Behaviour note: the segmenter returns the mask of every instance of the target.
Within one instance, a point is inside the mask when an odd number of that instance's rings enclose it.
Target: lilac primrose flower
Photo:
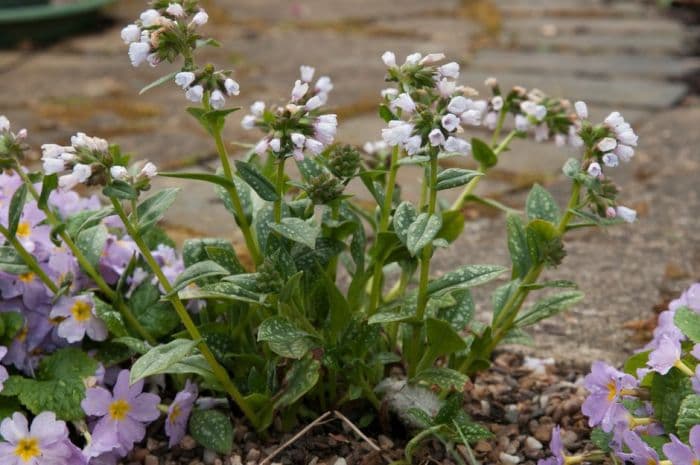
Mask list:
[[[159,396],[149,393],[142,393],[144,381],[140,380],[129,387],[129,370],[122,370],[119,374],[112,393],[101,387],[90,388],[86,390],[86,397],[80,404],[86,414],[91,416],[100,417],[92,432],[92,442],[89,448],[89,456],[94,457],[114,449],[131,450],[133,444],[143,439],[145,435],[145,425],[157,419],[160,415],[157,407],[160,401]]]
[[[689,437],[689,446],[680,441],[675,435],[671,434],[670,436],[671,442],[664,445],[663,450],[664,453],[673,464],[684,464],[695,465],[700,464],[700,425],[696,425],[690,430]]]
[[[538,465],[565,465],[566,461],[563,444],[561,438],[561,432],[559,426],[555,426],[552,431],[551,439],[550,444],[550,449],[553,455],[553,456],[546,459],[541,459],[538,461]]]
[[[621,415],[627,413],[620,401],[625,389],[631,389],[637,387],[637,382],[634,377],[619,371],[601,361],[597,361],[592,364],[591,373],[584,378],[584,386],[590,393],[582,406],[582,413],[589,418],[589,426],[594,427],[600,425],[604,431],[610,432]]]
[[[0,365],[0,393],[4,388],[4,383],[9,377],[9,375],[6,368],[2,365]],[[8,351],[7,347],[1,346],[0,347],[0,361],[4,358]]]
[[[650,446],[646,444],[636,432],[630,431],[625,431],[623,434],[623,438],[629,449],[630,453],[619,452],[618,454],[626,461],[633,463],[635,465],[659,465],[659,456]]]
[[[60,297],[50,313],[50,318],[65,318],[59,323],[57,332],[59,336],[71,343],[78,342],[84,338],[86,334],[94,341],[103,341],[107,339],[108,333],[105,323],[97,317],[92,299],[90,295],[83,295],[75,297]]]
[[[189,418],[198,394],[198,390],[197,385],[187,380],[184,390],[178,393],[168,409],[167,418],[165,424],[165,431],[169,438],[169,447],[172,447],[181,441],[185,434]]]
[[[15,412],[11,418],[5,418],[0,425],[0,433],[6,442],[0,443],[0,462],[4,465],[55,465],[66,464],[77,465],[86,464],[82,454],[76,454],[76,448],[70,442],[65,422],[56,420],[54,412],[43,412],[34,418],[30,430],[26,417],[19,412]]]
[[[663,334],[660,339],[658,347],[651,351],[649,355],[648,365],[652,370],[657,372],[662,375],[667,374],[669,370],[680,362],[681,354],[681,349],[680,340],[672,337],[667,334]]]

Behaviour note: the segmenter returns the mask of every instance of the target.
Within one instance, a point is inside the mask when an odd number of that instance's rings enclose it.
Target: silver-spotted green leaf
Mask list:
[[[171,295],[183,289],[195,281],[205,278],[221,276],[226,276],[230,274],[228,270],[212,260],[204,260],[206,261],[199,262],[189,267],[181,274],[177,278],[173,284],[173,290],[167,295]]]
[[[683,442],[688,443],[689,435],[690,430],[695,426],[700,424],[700,395],[692,394],[684,398],[680,405],[676,422],[676,429],[679,437]]]
[[[253,165],[247,162],[236,159],[235,164],[237,170],[237,174],[264,200],[269,201],[274,201],[278,199],[278,195],[275,186]]]
[[[230,418],[221,411],[213,410],[195,410],[192,414],[189,421],[189,431],[192,437],[201,445],[206,448],[222,454],[227,454],[231,452],[233,445],[234,430]]]
[[[151,350],[151,346],[147,343],[139,339],[131,337],[120,337],[113,340],[115,342],[122,345],[126,346],[134,352],[142,355],[146,353]]]
[[[76,242],[77,247],[85,256],[87,260],[93,267],[97,268],[108,237],[108,232],[106,226],[100,224],[84,230],[78,235]]]
[[[12,246],[2,246],[0,249],[0,271],[4,271],[10,274],[17,275],[27,273],[29,269],[14,249]]]
[[[523,288],[531,290],[537,290],[547,288],[568,288],[577,289],[578,285],[574,282],[569,280],[552,280],[538,283],[534,283],[522,286]]]
[[[510,254],[513,270],[512,277],[523,278],[529,271],[532,265],[525,229],[522,221],[518,215],[508,214],[506,222],[508,247]]]
[[[371,316],[368,320],[368,324],[383,324],[397,322],[403,322],[411,320],[414,318],[414,311],[398,311],[394,312],[388,311],[381,311]]]
[[[467,327],[472,320],[475,312],[475,306],[469,289],[459,289],[451,293],[455,303],[445,307],[438,309],[437,313],[439,317],[445,321],[449,322],[453,329],[460,331]]]
[[[236,187],[242,209],[248,223],[250,224],[253,216],[253,209],[252,190],[248,184],[236,177],[234,177],[233,181]],[[226,210],[234,216],[237,224],[241,223],[239,216],[231,198],[229,191],[224,187],[218,184],[214,186],[216,194],[223,203]],[[221,171],[217,171],[217,174],[221,175]]]
[[[406,245],[411,255],[415,256],[436,237],[442,225],[442,216],[435,214],[429,215],[426,213],[420,213],[408,229],[406,241]]]
[[[116,337],[124,337],[128,335],[128,333],[122,317],[120,313],[116,311],[113,307],[95,296],[93,298],[95,313],[105,324],[109,332]]]
[[[581,291],[566,291],[550,296],[541,299],[536,302],[517,319],[515,323],[518,327],[524,327],[529,326],[549,317],[553,316],[569,308],[576,303],[583,299],[584,295]]]
[[[527,346],[534,346],[534,340],[532,336],[528,333],[523,330],[518,328],[514,328],[509,331],[501,341],[502,344],[511,344]]]
[[[548,191],[538,184],[535,184],[532,188],[526,200],[526,212],[529,220],[540,219],[555,223],[559,221],[561,214],[558,205],[552,196]]]
[[[414,205],[407,201],[403,201],[396,209],[393,216],[393,224],[394,230],[397,236],[405,246],[407,243],[407,238],[409,229],[416,219],[417,215],[417,212]]]
[[[502,311],[506,303],[518,289],[520,282],[519,278],[509,282],[497,288],[493,293],[491,298],[493,309],[493,317],[494,325],[499,319]]]
[[[146,199],[137,206],[138,223],[140,231],[144,231],[158,222],[163,216],[169,207],[173,204],[176,199],[179,188],[169,188],[161,191]]]
[[[82,211],[68,217],[66,221],[66,231],[70,237],[75,239],[79,233],[83,231],[84,229],[92,227],[98,224],[105,218],[114,214],[114,210],[113,207],[106,207],[99,210],[93,211]]]
[[[674,323],[689,339],[695,343],[700,343],[700,313],[694,311],[687,307],[682,307],[677,309],[674,318]]]
[[[269,225],[271,229],[286,238],[304,245],[312,249],[315,247],[316,239],[320,233],[320,228],[316,225],[298,218],[290,217],[282,219],[281,223],[273,223]]]
[[[310,334],[300,329],[288,320],[282,317],[272,317],[262,322],[258,331],[258,341],[263,341],[268,343],[272,351],[283,357],[298,359],[302,358],[306,353],[316,345]]]
[[[221,281],[223,282],[214,283],[200,287],[189,287],[179,291],[178,296],[181,300],[197,300],[202,299],[207,300],[212,299],[217,300],[242,302],[260,304],[262,300],[262,296],[235,283]]]
[[[130,374],[130,383],[132,384],[149,376],[162,373],[173,365],[185,359],[193,351],[198,342],[188,339],[176,339],[168,343],[155,346],[142,356],[133,364]]]
[[[10,237],[14,237],[17,233],[20,222],[26,201],[27,193],[27,188],[26,184],[22,184],[15,192],[11,198],[8,216],[8,227],[7,227]]]
[[[482,284],[496,278],[504,272],[505,268],[495,265],[465,265],[453,271],[446,273],[439,278],[432,281],[428,284],[428,294],[432,294],[452,288],[456,287],[463,288],[467,288]]]
[[[278,398],[275,403],[275,409],[291,405],[296,402],[313,388],[319,380],[320,374],[320,362],[309,357],[302,360],[295,361],[285,377],[283,384],[283,392]]]
[[[437,177],[436,190],[444,190],[465,185],[475,178],[483,175],[483,173],[479,171],[470,170],[459,168],[449,168],[439,173]]]
[[[428,342],[428,346],[427,350],[431,352],[436,356],[447,355],[457,352],[466,348],[466,344],[462,338],[447,322],[432,318],[427,318],[425,322],[426,335]]]
[[[206,253],[210,259],[220,265],[233,274],[245,273],[245,269],[240,262],[233,246],[230,243],[226,242],[213,245],[207,245],[205,242],[205,249]]]
[[[564,174],[566,176],[573,179],[581,172],[581,165],[578,159],[573,158],[569,158],[563,166],[562,171]]]
[[[457,371],[447,368],[442,367],[438,368],[429,368],[418,373],[413,380],[415,382],[424,382],[431,385],[435,385],[444,390],[453,390],[461,391],[464,386],[469,380],[467,376]]]

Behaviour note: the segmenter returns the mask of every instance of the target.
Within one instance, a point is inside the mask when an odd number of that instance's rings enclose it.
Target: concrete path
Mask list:
[[[632,349],[620,325],[633,317],[647,317],[668,268],[684,270],[676,288],[700,273],[696,266],[700,261],[698,178],[697,128],[700,123],[698,111],[663,112],[688,98],[683,76],[698,70],[699,60],[687,57],[698,32],[670,19],[650,4],[629,0],[401,0],[296,0],[203,0],[212,18],[207,30],[225,46],[207,51],[202,59],[233,69],[242,87],[242,97],[234,103],[245,107],[255,100],[285,100],[301,64],[315,65],[318,73],[331,75],[336,87],[330,99],[340,117],[339,140],[356,144],[378,139],[383,124],[375,114],[385,70],[379,58],[386,49],[404,55],[414,51],[427,52],[443,51],[463,64],[463,82],[480,89],[486,76],[496,75],[504,85],[535,86],[552,95],[589,101],[594,120],[616,109],[637,126],[642,125],[640,163],[632,165],[623,197],[640,208],[640,225],[606,234],[590,233],[571,243],[563,275],[576,271],[590,298],[566,319],[558,319],[539,328],[544,346],[562,356],[620,358],[616,348]],[[216,158],[211,142],[183,109],[188,105],[179,89],[168,85],[138,97],[138,90],[174,67],[131,69],[119,32],[122,26],[136,18],[146,3],[141,0],[122,0],[110,13],[115,25],[101,32],[68,40],[41,51],[0,51],[0,112],[8,115],[15,125],[29,128],[32,143],[65,142],[77,130],[109,138],[137,156],[150,159],[167,169],[212,165]],[[560,168],[568,153],[549,145],[519,140],[490,179],[479,189],[504,201],[521,201],[523,186],[537,180],[560,190]],[[193,183],[166,220],[177,238],[200,234],[236,238],[228,216],[209,187]],[[505,261],[501,218],[472,221],[458,247],[474,262]],[[405,169],[399,179],[410,199],[418,196],[412,186],[421,173]],[[241,116],[234,116],[225,136],[230,140],[254,140],[237,126]],[[439,258],[440,271],[457,265],[449,255]],[[658,160],[675,160],[660,170]],[[360,189],[354,190],[361,199],[368,195]],[[469,211],[470,218],[479,217],[480,211]]]

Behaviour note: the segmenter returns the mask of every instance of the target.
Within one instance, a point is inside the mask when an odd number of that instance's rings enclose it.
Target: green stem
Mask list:
[[[0,234],[2,234],[17,252],[32,273],[39,277],[39,279],[43,282],[45,286],[49,288],[53,294],[57,294],[59,289],[58,287],[44,271],[33,256],[28,252],[16,237],[11,237],[8,230],[4,226],[0,225]]]
[[[122,221],[129,234],[140,250],[145,260],[157,278],[165,293],[170,295],[169,299],[192,340],[197,341],[199,349],[211,368],[214,375],[255,428],[259,425],[257,416],[230,378],[227,372],[219,363],[204,340],[199,330],[195,324],[165,275],[140,235],[127,216],[120,202],[115,199],[111,199],[116,212]]]
[[[531,291],[529,285],[535,283],[538,279],[544,268],[544,263],[534,264],[523,279],[515,293],[507,300],[498,316],[493,323],[493,334],[490,342],[481,354],[472,354],[464,361],[460,367],[460,371],[467,371],[474,359],[478,355],[481,359],[489,358],[492,352],[512,328],[522,305]],[[569,201],[567,205],[566,213],[562,217],[557,228],[560,235],[563,235],[569,222],[573,216],[572,210],[578,206],[580,197],[581,185],[578,181],[574,181]]]
[[[376,239],[378,239],[379,234],[387,231],[393,203],[393,197],[397,174],[399,166],[398,162],[400,155],[400,150],[398,144],[392,152],[386,186],[384,201],[378,226]],[[382,289],[383,268],[384,264],[382,260],[377,260],[374,265],[369,307],[368,308],[368,315],[372,316],[378,308]]]
[[[285,171],[284,170],[286,158],[280,158],[278,162],[276,174],[276,185],[277,199],[274,203],[274,218],[276,223],[279,224],[282,218],[282,206],[284,198]]]
[[[122,301],[120,297],[104,280],[73,241],[68,233],[64,229],[59,227],[62,223],[47,205],[42,210],[46,216],[48,223],[54,228],[58,229],[58,233],[62,240],[71,251],[74,256],[83,270],[95,283],[100,290],[110,301],[122,315],[129,325],[145,340],[151,344],[155,344],[155,340],[136,318],[129,307]],[[40,196],[25,172],[20,169],[16,170],[27,186],[30,193],[38,203]]]
[[[467,184],[457,200],[453,204],[450,209],[457,211],[462,209],[473,192],[481,180],[485,176],[478,176],[474,178]],[[507,135],[499,145],[494,148],[494,154],[499,155],[508,147],[513,138],[517,135],[517,131],[513,130]],[[489,170],[482,164],[479,165],[478,171],[484,174]],[[491,145],[495,145],[495,142]]]
[[[506,118],[507,114],[506,108],[505,107],[501,108],[497,124],[492,137],[491,145],[494,146],[500,137],[500,133]]]
[[[263,261],[257,244],[253,236],[251,228],[247,218],[237,189],[234,184],[226,189],[229,196],[233,207],[236,212],[239,226],[243,235],[249,252],[255,264],[258,265]],[[217,149],[222,166],[224,176],[233,183],[233,175],[226,147],[222,138],[221,130],[214,131],[214,137]]]

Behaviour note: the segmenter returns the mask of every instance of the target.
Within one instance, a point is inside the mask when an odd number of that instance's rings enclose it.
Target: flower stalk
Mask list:
[[[10,235],[9,231],[2,225],[0,225],[0,232],[15,250],[28,268],[34,274],[49,288],[54,295],[58,293],[59,288],[44,271],[39,265],[34,257],[28,252],[17,238]]]

